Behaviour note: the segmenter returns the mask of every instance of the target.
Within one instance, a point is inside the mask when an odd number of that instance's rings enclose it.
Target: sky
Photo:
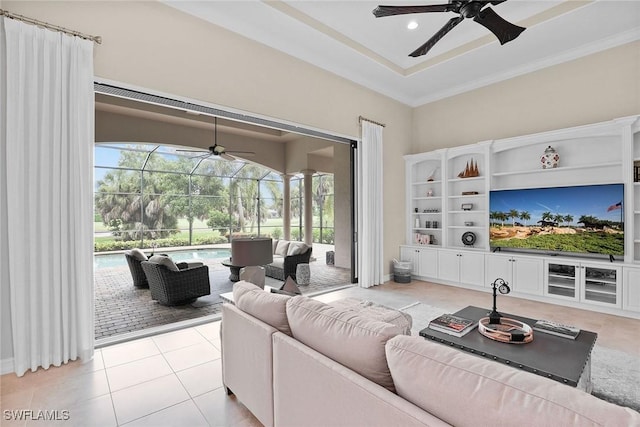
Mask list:
[[[508,212],[512,209],[529,212],[531,219],[526,221],[527,225],[535,224],[540,220],[542,213],[549,212],[553,214],[572,215],[574,220],[570,223],[575,226],[582,215],[589,215],[602,220],[620,221],[624,206],[623,193],[624,195],[623,184],[565,187],[491,191],[490,196],[490,212]],[[623,201],[623,208],[607,212],[609,207]],[[515,220],[524,224],[523,220]]]

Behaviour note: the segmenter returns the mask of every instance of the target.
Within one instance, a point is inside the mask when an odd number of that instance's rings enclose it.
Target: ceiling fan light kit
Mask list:
[[[417,57],[424,55],[443,37],[465,19],[472,19],[486,28],[494,34],[502,45],[511,41],[518,37],[526,29],[505,20],[487,5],[497,5],[507,0],[480,1],[476,0],[449,0],[448,4],[415,6],[387,6],[381,5],[372,11],[376,18],[397,15],[419,13],[452,12],[461,15],[452,18],[425,43],[408,56]]]

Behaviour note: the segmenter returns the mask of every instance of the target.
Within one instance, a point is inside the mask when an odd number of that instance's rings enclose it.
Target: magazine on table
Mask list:
[[[428,327],[433,330],[459,337],[462,337],[472,330],[477,326],[477,322],[458,316],[451,314],[443,314],[429,323]]]
[[[534,330],[537,331],[571,339],[576,339],[580,332],[580,329],[574,326],[560,324],[560,323],[547,320],[538,320],[533,327]]]

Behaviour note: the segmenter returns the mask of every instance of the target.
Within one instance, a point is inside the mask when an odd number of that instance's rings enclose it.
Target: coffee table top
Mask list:
[[[463,350],[540,375],[576,387],[588,361],[597,337],[596,333],[584,330],[573,340],[535,331],[533,341],[526,344],[514,344],[504,343],[492,340],[480,334],[477,329],[468,333],[462,337],[456,337],[427,328],[420,331],[420,335],[428,339],[450,345]],[[472,306],[469,306],[453,314],[476,321],[487,316],[490,310]],[[507,317],[512,318],[532,326],[537,320],[504,313],[500,313]]]

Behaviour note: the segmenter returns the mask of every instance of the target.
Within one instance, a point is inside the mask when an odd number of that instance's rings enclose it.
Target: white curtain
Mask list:
[[[366,288],[384,283],[383,272],[383,168],[382,156],[383,138],[383,127],[362,119],[362,127],[361,131],[362,139],[357,149],[357,178],[358,182],[357,193],[358,229],[358,285]]]
[[[2,230],[7,240],[2,257],[2,269],[8,269],[14,370],[21,377],[28,369],[55,366],[77,359],[89,360],[93,357],[94,335],[93,272],[93,155],[94,133],[93,50],[92,42],[2,17],[0,24],[0,76],[2,92],[0,98],[1,151],[0,180],[2,203]]]

